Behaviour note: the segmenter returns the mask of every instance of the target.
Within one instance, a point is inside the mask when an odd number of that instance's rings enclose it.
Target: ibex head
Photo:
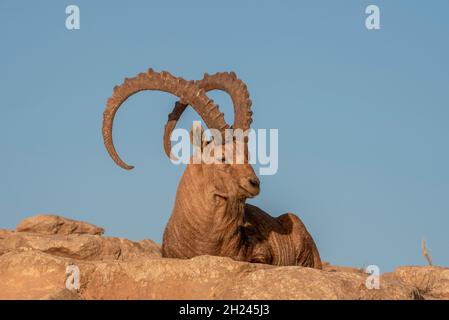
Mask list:
[[[254,197],[259,194],[260,188],[260,183],[252,167],[248,162],[248,151],[246,143],[241,140],[231,138],[229,142],[218,145],[212,140],[203,142],[201,146],[201,150],[197,150],[208,160],[199,159],[196,165],[193,159],[188,166],[187,170],[198,170],[198,168],[194,169],[195,166],[199,166],[202,173],[203,180],[208,181],[211,185],[213,189],[208,191],[223,198],[230,199],[242,199]]]
[[[209,129],[214,129],[221,133],[223,138],[219,148],[213,147],[209,156],[216,160],[212,163],[201,161],[196,164],[188,164],[186,171],[193,171],[201,170],[204,179],[213,185],[214,191],[217,195],[226,198],[244,198],[256,196],[259,192],[259,181],[248,161],[247,143],[233,139],[230,143],[225,143],[225,131],[230,128],[226,123],[223,115],[216,104],[206,96],[206,92],[212,90],[221,90],[227,92],[231,97],[234,107],[234,120],[233,129],[240,129],[244,132],[249,129],[252,120],[251,103],[246,85],[232,73],[218,73],[214,75],[205,75],[203,79],[198,81],[188,81],[165,72],[157,73],[151,69],[146,73],[142,73],[131,79],[126,79],[122,85],[116,86],[104,112],[103,129],[103,136],[105,145],[112,159],[121,167],[128,170],[134,168],[121,160],[116,151],[112,139],[112,130],[114,117],[118,109],[127,98],[140,91],[147,90],[153,90],[164,91],[175,95],[180,98],[169,117],[168,121],[165,127],[164,140],[164,148],[167,155],[171,157],[171,147],[170,136],[183,112],[188,105],[192,106],[201,117]],[[201,145],[201,151],[206,148],[208,144],[216,143],[216,141],[204,141]]]

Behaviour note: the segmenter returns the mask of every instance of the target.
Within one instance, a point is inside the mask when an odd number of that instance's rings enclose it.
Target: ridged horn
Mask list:
[[[163,71],[159,73],[149,69],[147,73],[141,73],[133,78],[126,78],[123,84],[115,87],[112,95],[108,100],[106,108],[103,114],[103,126],[102,131],[105,146],[109,154],[116,164],[125,169],[129,170],[134,167],[125,163],[119,156],[113,144],[112,131],[114,118],[116,113],[125,100],[134,94],[144,90],[150,90],[167,92],[176,96],[184,103],[192,106],[200,116],[208,127],[223,131],[228,127],[224,119],[223,114],[219,112],[218,107],[214,104],[213,100],[209,99],[205,93],[205,90],[199,87],[192,81],[187,81],[182,78],[174,76],[167,72]]]
[[[230,95],[234,108],[234,122],[233,127],[234,129],[239,128],[245,131],[250,128],[252,120],[251,101],[249,97],[249,93],[245,84],[242,80],[238,79],[234,72],[224,72],[211,75],[205,74],[202,80],[195,81],[195,84],[207,92],[213,90],[221,90],[226,92]],[[170,137],[178,121],[188,105],[188,103],[177,101],[173,110],[169,115],[168,120],[165,126],[164,135],[164,149],[167,156],[171,157],[171,144]]]

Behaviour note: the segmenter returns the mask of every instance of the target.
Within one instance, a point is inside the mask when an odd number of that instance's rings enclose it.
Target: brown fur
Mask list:
[[[164,257],[181,258],[189,258],[200,255],[208,255],[227,256],[237,260],[278,265],[299,265],[308,267],[321,268],[321,262],[318,250],[311,236],[301,221],[296,215],[289,213],[274,218],[259,208],[245,203],[246,199],[255,196],[259,193],[258,180],[251,165],[245,164],[188,164],[179,184],[173,211],[165,230],[163,238],[162,253]],[[249,181],[256,181],[255,186]]]

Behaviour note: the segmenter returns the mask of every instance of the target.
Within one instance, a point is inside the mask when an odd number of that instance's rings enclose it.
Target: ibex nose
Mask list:
[[[249,181],[251,185],[251,186],[255,187],[259,187],[260,185],[260,181],[257,177],[253,177],[249,179]]]

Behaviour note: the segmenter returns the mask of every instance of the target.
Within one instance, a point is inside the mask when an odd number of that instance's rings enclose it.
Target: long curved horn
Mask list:
[[[148,73],[141,73],[133,78],[126,78],[123,84],[115,87],[112,96],[108,99],[107,106],[103,114],[103,126],[102,130],[105,147],[113,160],[121,167],[129,170],[133,168],[122,161],[117,153],[113,143],[112,134],[113,122],[115,114],[125,100],[135,93],[145,90],[154,90],[167,92],[179,97],[181,102],[192,105],[195,110],[201,117],[209,128],[214,128],[223,132],[228,126],[225,121],[223,113],[219,111],[218,106],[214,104],[213,100],[209,99],[205,93],[205,90],[197,86],[193,81],[189,82],[180,77],[176,77],[165,71],[158,73],[149,68]]]
[[[213,90],[221,90],[227,92],[231,97],[234,108],[234,121],[233,128],[239,128],[245,131],[249,128],[252,121],[251,101],[249,98],[249,93],[246,86],[242,80],[238,79],[234,72],[225,72],[212,75],[205,74],[202,80],[195,81],[195,84],[207,92]],[[171,143],[170,138],[172,132],[176,126],[177,122],[188,105],[179,101],[178,101],[170,114],[164,130],[164,149],[167,156],[171,157]]]

